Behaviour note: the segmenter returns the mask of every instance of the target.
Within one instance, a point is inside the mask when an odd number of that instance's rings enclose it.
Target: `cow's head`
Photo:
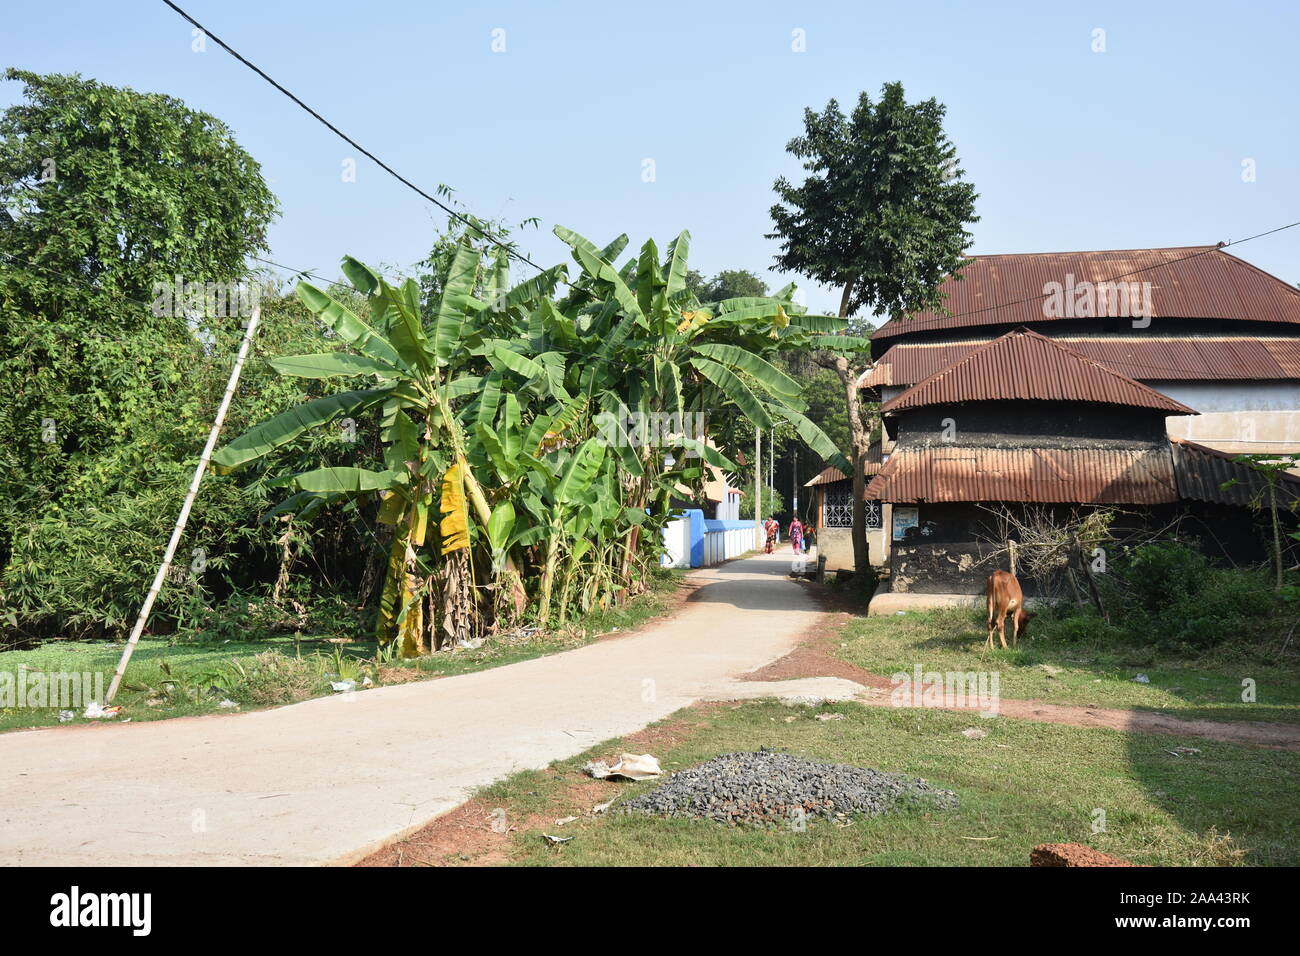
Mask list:
[[[1018,636],[1023,637],[1027,632],[1029,622],[1037,616],[1037,612],[1028,612],[1022,607],[1016,611],[1017,629]]]

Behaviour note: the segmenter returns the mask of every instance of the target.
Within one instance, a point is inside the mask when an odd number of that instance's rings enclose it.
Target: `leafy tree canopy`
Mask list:
[[[11,215],[0,222],[0,250],[37,266],[83,280],[102,291],[139,299],[148,297],[155,279],[179,274],[191,280],[233,280],[247,275],[246,255],[266,249],[266,230],[278,207],[262,178],[259,165],[235,142],[229,128],[210,115],[190,110],[176,98],[111,87],[73,75],[41,75],[9,68],[4,78],[23,83],[26,100],[0,115],[0,203]]]
[[[719,302],[732,298],[763,297],[769,296],[769,287],[756,274],[748,270],[738,269],[721,270],[710,281],[700,273],[692,269],[687,278],[687,288],[696,295],[700,303]]]
[[[821,113],[805,110],[805,133],[790,140],[787,150],[802,160],[809,177],[796,186],[781,176],[774,185],[780,201],[770,209],[776,230],[767,237],[783,241],[776,263],[782,270],[808,276],[824,284],[843,288],[842,317],[870,310],[892,315],[940,305],[938,283],[959,268],[971,235],[964,226],[979,220],[974,214],[975,189],[962,180],[955,149],[942,129],[945,108],[934,99],[908,104],[901,83],[889,83],[875,102],[864,91],[848,116],[833,98]]]
[[[157,305],[154,284],[235,282],[248,276],[246,256],[262,251],[276,204],[255,163],[221,122],[168,96],[139,93],[80,78],[9,70],[4,78],[23,83],[25,98],[0,116],[0,395],[0,605],[66,624],[69,615],[120,621],[143,592],[164,526],[169,525],[211,418],[241,329],[238,317]],[[235,498],[205,495],[195,515],[196,534],[207,522],[229,525],[244,508]]]

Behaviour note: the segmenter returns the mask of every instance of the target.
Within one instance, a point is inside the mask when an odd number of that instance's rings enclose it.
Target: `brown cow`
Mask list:
[[[1007,614],[1014,612],[1012,620],[1013,628],[1012,647],[1018,646],[1018,637],[1027,631],[1028,623],[1037,614],[1024,611],[1024,599],[1022,589],[1016,577],[1008,572],[999,570],[989,576],[986,585],[988,637],[986,646],[992,650],[995,620],[1001,646],[1004,650],[1008,646],[1005,637],[1005,619]]]

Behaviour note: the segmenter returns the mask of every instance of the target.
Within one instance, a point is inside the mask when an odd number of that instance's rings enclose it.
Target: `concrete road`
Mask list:
[[[538,769],[612,737],[627,735],[699,699],[753,696],[758,690],[732,680],[784,655],[822,615],[802,588],[788,578],[789,552],[751,557],[691,574],[697,589],[675,615],[625,637],[608,639],[570,652],[456,677],[371,690],[252,713],[151,722],[53,728],[0,735],[0,862],[14,865],[290,865],[351,863],[463,802],[472,790],[520,769]]]

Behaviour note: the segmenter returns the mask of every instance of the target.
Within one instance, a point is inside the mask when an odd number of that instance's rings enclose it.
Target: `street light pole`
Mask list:
[[[798,491],[797,468],[797,445],[793,452],[792,475],[793,516],[798,518]]]
[[[762,547],[763,543],[762,525],[760,515],[761,505],[760,490],[762,470],[761,441],[761,430],[756,427],[755,434],[754,504],[754,520],[756,548]]]

